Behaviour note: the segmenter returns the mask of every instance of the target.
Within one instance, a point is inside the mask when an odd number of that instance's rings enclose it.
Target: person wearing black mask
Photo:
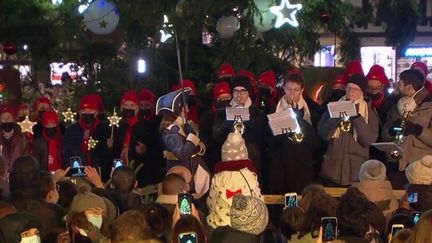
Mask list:
[[[139,187],[143,187],[147,185],[152,185],[161,182],[164,177],[164,170],[166,166],[166,161],[163,157],[163,147],[159,130],[161,119],[161,117],[155,115],[155,108],[156,98],[154,94],[150,89],[142,88],[139,92],[138,96],[139,106],[138,123],[132,126],[131,139],[129,149],[129,159],[134,161],[139,164],[143,164],[143,169],[137,172],[137,179]]]
[[[59,126],[59,120],[56,112],[51,110],[45,112],[42,116],[42,125],[43,127],[42,136],[38,138],[33,142],[33,146],[32,155],[36,158],[39,163],[42,170],[54,172],[64,167],[61,154],[61,149],[62,145],[61,134]]]
[[[93,95],[87,95],[82,98],[79,105],[79,122],[70,125],[66,130],[62,140],[62,146],[63,162],[65,167],[69,166],[70,160],[71,157],[76,156],[80,157],[82,165],[90,165],[96,168],[100,168],[102,172],[102,177],[105,181],[108,177],[111,170],[112,160],[111,154],[107,146],[107,140],[110,135],[110,129],[106,123],[98,119],[99,110],[101,103],[97,96]]]
[[[269,71],[264,72],[259,76],[258,81],[258,85],[259,87],[258,92],[258,96],[255,103],[257,107],[261,108],[265,113],[265,114],[269,114],[273,112],[274,112],[276,105],[276,94],[277,96],[276,87],[276,76],[274,72],[271,70],[267,70]]]
[[[221,153],[220,153],[223,142],[218,142],[213,139],[212,131],[216,112],[219,110],[224,110],[225,108],[230,106],[230,102],[232,98],[230,86],[228,82],[221,82],[215,84],[213,88],[213,102],[212,109],[203,114],[200,120],[199,127],[199,137],[203,142],[206,146],[206,153],[204,156],[204,160],[211,171],[217,162],[221,160]]]
[[[332,86],[331,92],[330,94],[324,102],[323,101],[322,107],[326,108],[328,103],[331,102],[339,101],[342,97],[344,97],[346,93],[345,89],[347,81],[346,76],[345,74],[341,74],[336,77],[337,78],[333,81]]]
[[[16,158],[23,154],[25,150],[25,139],[19,128],[16,123],[15,119],[16,111],[13,107],[5,105],[6,106],[1,107],[0,121],[1,134],[0,139],[0,154],[6,161],[9,170]]]
[[[42,119],[42,116],[45,111],[51,110],[51,100],[44,96],[42,96],[38,98],[33,102],[32,107],[34,114],[34,118],[33,118],[37,123],[33,128],[33,139],[35,139],[41,136],[42,134],[43,127],[41,123]]]
[[[132,127],[138,122],[137,113],[138,115],[138,99],[135,90],[129,90],[123,94],[120,102],[121,118],[119,125],[119,127],[114,128],[113,132],[110,137],[107,141],[107,146],[111,149],[113,158],[120,158],[126,164],[128,164],[129,158],[129,147],[132,133],[131,132]]]

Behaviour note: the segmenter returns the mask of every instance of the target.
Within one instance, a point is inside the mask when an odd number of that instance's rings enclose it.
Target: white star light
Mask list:
[[[287,23],[294,27],[298,27],[298,22],[296,18],[296,12],[302,9],[302,4],[292,4],[287,0],[282,0],[280,5],[278,6],[274,6],[270,7],[270,12],[277,16],[277,18],[275,24],[275,28],[280,28],[283,24]],[[288,16],[290,17],[285,17]]]
[[[166,31],[161,29],[160,31],[161,35],[161,40],[159,40],[163,43],[167,40],[172,37],[172,34]],[[167,15],[162,16],[164,17],[164,21],[163,28],[170,27],[172,27],[172,24],[167,24],[169,23]]]

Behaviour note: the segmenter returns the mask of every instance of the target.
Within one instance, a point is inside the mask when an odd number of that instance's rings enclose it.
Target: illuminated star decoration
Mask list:
[[[109,117],[108,118],[109,122],[109,126],[112,127],[119,127],[119,123],[121,118],[119,116],[118,117],[116,112],[114,107],[113,115]]]
[[[66,112],[62,112],[63,117],[64,117],[63,121],[66,122],[70,121],[71,123],[74,119],[74,117],[76,113],[71,111],[71,108],[68,108]]]
[[[172,34],[167,31],[166,31],[162,29],[160,30],[161,36],[160,42],[161,41],[163,43],[167,40],[172,37]],[[168,28],[166,27],[171,28],[172,26],[172,24],[169,24],[168,18],[167,15],[162,16],[164,17],[163,28]]]
[[[31,134],[33,134],[33,127],[36,123],[37,122],[33,122],[29,120],[28,116],[27,115],[24,120],[22,122],[18,122],[18,123],[21,128],[22,132],[27,132]]]
[[[275,28],[280,28],[283,24],[287,23],[294,27],[298,27],[298,22],[296,18],[296,12],[302,9],[302,4],[292,4],[287,0],[282,0],[280,5],[278,6],[274,6],[270,7],[270,12],[277,16],[277,18],[275,24]]]
[[[107,22],[105,20],[101,20],[103,21],[99,22],[99,27],[102,28],[106,28],[107,26]]]
[[[99,141],[94,139],[90,136],[89,140],[87,142],[87,148],[90,152],[90,150],[95,148],[98,142]]]

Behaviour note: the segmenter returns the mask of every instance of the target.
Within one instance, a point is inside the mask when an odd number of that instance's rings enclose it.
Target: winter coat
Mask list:
[[[26,144],[24,136],[19,130],[18,128],[15,128],[12,137],[6,140],[2,134],[2,131],[0,131],[0,145],[2,149],[2,153],[1,156],[5,159],[7,166],[8,170],[10,170],[16,158],[17,158],[25,153],[25,148]]]
[[[215,229],[212,233],[207,243],[259,243],[259,236],[255,235],[237,230],[229,226],[223,226]]]
[[[239,160],[237,161],[223,161],[216,164],[215,173],[212,179],[210,191],[207,200],[207,204],[210,210],[207,220],[208,224],[213,228],[227,225],[231,225],[230,220],[230,209],[234,194],[251,195],[260,199],[263,200],[256,173],[252,163],[250,160]]]
[[[143,205],[143,202],[141,196],[135,193],[131,192],[127,193],[123,193],[116,190],[109,190],[97,188],[96,188],[92,190],[92,192],[102,197],[104,197],[108,199],[118,208],[119,212],[119,215],[128,210],[135,209],[136,209]]]
[[[265,146],[264,140],[265,132],[265,126],[267,126],[267,119],[264,114],[261,110],[252,105],[249,107],[250,119],[251,120],[243,122],[245,127],[243,135],[248,152],[248,157],[253,163],[255,168],[256,168],[259,181],[262,181],[262,171],[264,166],[262,163],[264,154]],[[223,144],[229,133],[233,131],[233,127],[234,121],[226,121],[226,109],[217,111],[215,119],[213,129],[213,137],[219,144]]]
[[[354,184],[353,186],[358,188],[362,193],[364,193],[369,201],[375,203],[381,210],[386,218],[388,220],[398,207],[399,204],[397,199],[393,193],[393,189],[391,184],[388,180],[382,181],[377,181],[367,180]]]
[[[194,133],[186,134],[183,128],[183,122],[181,117],[178,117],[170,126],[162,131],[162,138],[165,148],[164,154],[167,160],[167,170],[175,166],[183,166],[190,170],[193,178],[190,185],[191,193],[196,193],[199,195],[203,195],[208,191],[210,182],[210,173],[200,155],[203,149],[203,145],[201,145],[200,140]]]
[[[217,162],[221,160],[221,149],[224,142],[216,141],[213,137],[213,129],[216,112],[208,111],[202,115],[200,120],[199,127],[199,137],[206,146],[206,153],[203,157],[206,164],[211,171],[213,171],[215,166]]]
[[[318,133],[321,137],[329,142],[327,150],[323,157],[321,176],[326,179],[328,179],[335,183],[346,186],[359,181],[358,175],[361,166],[365,161],[369,159],[369,148],[370,144],[376,141],[378,136],[378,119],[376,114],[372,107],[370,102],[367,103],[368,120],[368,124],[361,115],[351,119],[352,123],[352,127],[350,132],[340,132],[339,138],[332,138],[338,128],[339,118],[331,118],[328,111],[325,112],[321,118],[318,125]],[[357,131],[357,140],[354,139],[352,131],[354,127]]]
[[[92,149],[88,152],[83,153],[82,148],[84,134],[84,130],[79,123],[75,123],[71,125],[67,128],[63,137],[62,138],[62,146],[63,162],[66,167],[70,166],[70,157],[75,156],[79,156],[81,159],[82,165],[90,165],[94,167],[101,167],[102,171],[102,176],[104,181],[108,179],[112,168],[112,158],[111,153],[107,146],[107,140],[110,136],[110,130],[107,124],[101,121],[100,123],[93,133],[92,136],[93,139],[98,141],[94,149]],[[87,161],[87,157],[90,152],[91,163]]]
[[[410,122],[420,125],[423,129],[419,136],[411,135],[404,136],[404,140],[400,147],[403,149],[403,155],[399,162],[399,170],[404,171],[409,163],[420,159],[425,155],[432,154],[432,96],[426,89],[422,89],[414,98],[417,105],[409,119]],[[396,103],[391,109],[388,114],[387,121],[384,125],[381,134],[384,141],[395,141],[395,137],[391,136],[389,132],[396,120],[404,118],[399,114]]]
[[[319,153],[319,149],[321,148],[321,139],[317,134],[313,125],[310,124],[301,117],[298,116],[297,119],[302,132],[304,135],[304,140],[300,143],[294,142],[285,134],[274,136],[269,128],[265,138],[270,140],[268,142],[270,148],[269,152],[270,162],[270,168],[268,168],[268,179],[270,192],[274,194],[283,194],[287,192],[294,192],[301,193],[304,187],[313,182],[314,178],[314,165],[317,162],[314,155]],[[319,111],[311,108],[314,106],[308,104],[310,112],[312,124],[319,119]],[[297,175],[303,175],[300,177]]]
[[[166,162],[163,156],[163,146],[160,133],[159,132],[160,119],[156,116],[154,119],[146,120],[147,119],[139,120],[132,128],[129,152],[129,161],[135,161],[136,165],[142,164],[143,166],[141,170],[137,174],[138,185],[141,187],[148,185],[156,184],[162,181],[165,174]],[[138,141],[146,145],[146,152],[142,154],[137,153],[135,146],[138,145]]]

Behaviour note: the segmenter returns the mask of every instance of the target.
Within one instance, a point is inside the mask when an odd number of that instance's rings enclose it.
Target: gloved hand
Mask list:
[[[188,123],[187,122],[184,126],[184,130],[186,135],[189,135],[187,134],[191,133],[195,135],[197,135],[197,134],[194,128]]]
[[[419,136],[421,133],[423,129],[423,127],[422,126],[417,124],[410,121],[408,121],[405,127],[404,131],[404,135],[406,136],[410,135]]]
[[[298,118],[299,118],[303,119],[304,115],[304,109],[302,108],[303,109],[299,109],[298,107],[294,107],[292,108],[297,117]]]

